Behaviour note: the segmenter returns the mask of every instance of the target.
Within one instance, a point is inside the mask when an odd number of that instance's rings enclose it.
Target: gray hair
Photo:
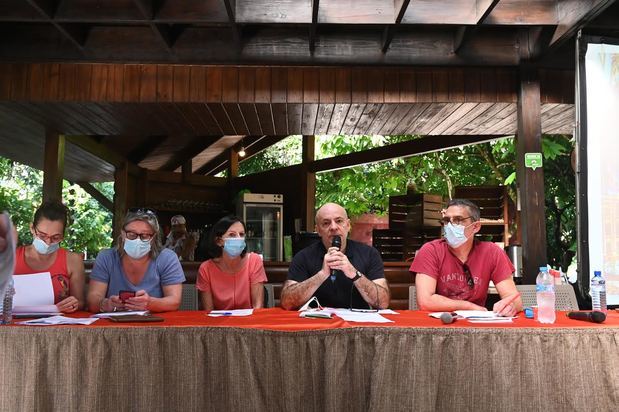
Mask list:
[[[163,248],[160,236],[160,228],[156,214],[149,209],[139,209],[135,210],[131,209],[125,216],[123,221],[122,228],[123,229],[130,223],[136,221],[141,221],[147,223],[153,231],[153,237],[151,240],[151,249],[149,253],[150,258],[154,260],[161,252]],[[117,249],[121,257],[125,255],[124,246],[124,240],[121,233],[118,238]]]
[[[468,209],[473,222],[480,220],[480,210],[478,206],[472,202],[466,199],[451,199],[446,207],[448,208],[452,206],[458,206],[465,207]]]

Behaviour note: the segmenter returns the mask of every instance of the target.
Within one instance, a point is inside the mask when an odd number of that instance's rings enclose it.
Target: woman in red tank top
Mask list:
[[[84,308],[84,286],[85,280],[83,259],[80,255],[59,247],[60,242],[62,241],[67,223],[68,210],[61,202],[45,202],[36,211],[30,229],[34,239],[31,245],[17,247],[15,261],[15,275],[45,272],[50,272],[54,294],[54,302],[60,312],[70,313]]]

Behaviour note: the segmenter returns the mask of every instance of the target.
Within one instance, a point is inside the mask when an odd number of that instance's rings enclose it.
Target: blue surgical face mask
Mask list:
[[[143,257],[149,253],[151,249],[151,241],[142,241],[139,237],[133,240],[127,239],[124,240],[124,245],[123,247],[128,256],[134,259],[139,259]]]
[[[59,249],[59,243],[53,243],[49,244],[49,245],[42,240],[37,237],[35,237],[32,243],[33,246],[38,253],[44,255],[52,254],[53,253]]]
[[[444,235],[448,244],[453,248],[457,248],[466,242],[467,238],[465,234],[465,226],[459,225],[455,225],[450,222],[444,226]]]
[[[223,240],[225,241],[223,249],[229,256],[234,257],[240,256],[246,246],[245,238],[227,238]]]

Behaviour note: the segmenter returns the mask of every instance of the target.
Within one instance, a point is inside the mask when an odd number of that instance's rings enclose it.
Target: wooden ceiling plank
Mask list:
[[[445,131],[459,121],[468,114],[480,104],[478,103],[461,103],[451,114],[444,118],[444,120],[438,119],[435,127],[430,130],[429,135],[436,135],[447,134]]]
[[[349,110],[351,105],[338,103],[334,105],[333,111],[328,125],[326,134],[333,135],[337,135],[341,134],[341,131],[345,121],[347,118]]]
[[[371,125],[380,111],[383,104],[365,104],[363,110],[355,127],[355,129],[349,134],[358,135],[368,135],[369,129]]]
[[[343,125],[341,130],[341,134],[346,135],[352,135],[355,131],[360,120],[364,112],[366,104],[350,104],[350,106]]]
[[[317,117],[319,104],[310,104],[306,103],[303,104],[302,117],[302,122],[301,127],[302,135],[315,135]]]
[[[393,135],[413,134],[413,131],[416,130],[416,125],[418,120],[430,107],[431,103],[414,103],[410,105],[410,109],[407,113],[394,128],[389,132]]]
[[[375,148],[360,152],[343,155],[314,161],[309,164],[310,171],[315,173],[338,170],[353,166],[384,161],[397,158],[404,158],[416,155],[437,151],[449,149],[455,147],[480,143],[496,139],[498,136],[444,136],[440,138],[434,137],[427,137]]]
[[[262,132],[266,135],[275,135],[275,127],[271,105],[267,103],[256,103],[255,105]]]
[[[274,126],[276,135],[288,135],[289,133],[287,107],[287,103],[273,103],[271,105],[273,117]]]
[[[509,103],[500,103],[486,102],[490,103],[490,107],[485,111],[475,118],[470,121],[462,127],[459,131],[460,134],[475,134],[479,132],[481,128],[483,128],[486,123],[491,121],[496,115],[506,109],[509,105]]]
[[[293,135],[298,135],[302,134],[302,120],[303,104],[299,103],[287,103],[288,128],[288,134]]]
[[[394,105],[395,107],[394,109],[379,131],[374,134],[385,135],[393,135],[392,131],[397,128],[401,121],[407,116],[408,112],[412,109],[413,105],[411,104],[400,104]]]
[[[461,134],[465,134],[462,129],[464,127],[475,119],[480,116],[491,107],[495,103],[485,102],[480,103],[470,102],[475,105],[470,111],[453,123],[442,132],[446,135]]]
[[[387,122],[393,114],[398,106],[397,104],[382,104],[378,112],[371,122],[367,129],[367,134],[369,135],[380,134],[380,132],[385,126]]]
[[[320,104],[318,110],[314,134],[319,135],[323,134],[327,134],[333,112],[335,105],[333,104]]]
[[[208,107],[218,125],[223,132],[222,134],[227,135],[237,135],[236,131],[227,113],[224,109],[221,103],[207,103],[207,107]]]
[[[260,135],[264,134],[261,128],[256,108],[254,103],[240,103],[239,108],[243,117],[245,125],[247,126],[249,132],[248,135]]]
[[[235,134],[240,135],[250,135],[249,127],[246,122],[238,103],[224,103],[223,106],[224,111],[225,111],[230,119],[233,126],[234,126]]]

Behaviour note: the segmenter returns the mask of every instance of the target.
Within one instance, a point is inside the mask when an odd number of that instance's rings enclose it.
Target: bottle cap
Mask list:
[[[594,276],[601,276],[601,271],[594,271]]]
[[[542,271],[548,271],[548,270],[547,266],[540,266],[539,270]]]

